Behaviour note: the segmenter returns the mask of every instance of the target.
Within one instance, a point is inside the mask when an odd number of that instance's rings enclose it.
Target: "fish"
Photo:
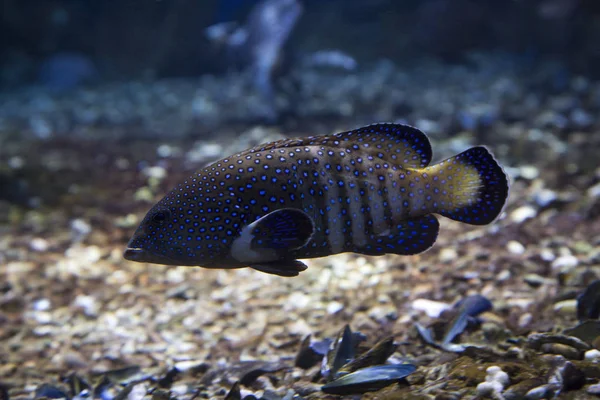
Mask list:
[[[260,145],[215,162],[183,181],[150,209],[128,243],[124,256],[128,260],[168,265],[199,266],[210,268],[250,268],[267,273],[287,277],[296,276],[308,266],[298,259],[316,258],[347,252],[376,256],[385,254],[414,255],[429,249],[438,238],[439,224],[436,214],[471,225],[486,225],[494,221],[502,211],[509,192],[507,176],[490,151],[482,146],[474,147],[431,166],[432,147],[425,133],[416,128],[404,124],[381,123],[334,134],[282,140]]]

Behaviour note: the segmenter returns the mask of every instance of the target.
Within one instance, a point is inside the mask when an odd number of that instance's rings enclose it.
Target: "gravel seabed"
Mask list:
[[[600,377],[599,340],[580,346],[553,336],[577,325],[576,296],[600,275],[600,171],[595,155],[600,147],[600,128],[594,116],[600,106],[600,84],[574,76],[563,88],[548,88],[553,76],[540,68],[534,75],[495,66],[493,57],[474,71],[461,67],[426,66],[413,75],[384,61],[346,78],[316,71],[297,72],[302,89],[293,102],[282,94],[282,108],[291,107],[296,113],[282,127],[238,126],[253,115],[248,106],[241,77],[233,77],[231,88],[215,77],[191,81],[118,84],[45,98],[33,89],[0,99],[0,173],[26,185],[5,186],[16,193],[10,202],[0,200],[0,386],[6,386],[11,399],[32,398],[41,384],[51,384],[73,397],[69,383],[77,376],[96,386],[102,379],[112,381],[103,398],[223,398],[306,399],[338,398],[320,391],[319,365],[304,370],[294,365],[302,340],[309,334],[314,339],[334,338],[346,324],[365,335],[364,350],[391,334],[399,346],[390,360],[414,363],[419,368],[403,382],[361,398],[453,399],[463,398],[590,398]],[[477,144],[488,144],[509,173],[512,183],[508,204],[501,218],[490,226],[475,228],[441,218],[440,238],[432,249],[422,255],[369,257],[347,254],[305,261],[310,268],[291,280],[246,269],[223,270],[138,264],[122,260],[122,250],[140,218],[169,188],[207,162],[268,140],[336,131],[382,120],[412,122],[429,133],[436,160]],[[416,332],[415,322],[425,326],[439,323],[438,314],[466,295],[481,294],[492,301],[493,310],[482,314],[480,324],[463,333],[458,342],[481,347],[476,351],[448,352],[426,345]],[[499,392],[480,383],[496,379],[498,372],[497,366],[509,376]],[[109,119],[111,106],[124,118]],[[136,139],[124,140],[127,130],[136,131]],[[242,378],[241,392],[228,391]],[[227,99],[214,99],[219,86]],[[86,106],[94,116],[84,119]],[[329,81],[328,90],[315,91]],[[87,106],[80,96],[91,97]]]

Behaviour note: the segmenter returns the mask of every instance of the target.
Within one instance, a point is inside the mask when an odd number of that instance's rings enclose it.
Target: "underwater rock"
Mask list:
[[[405,378],[416,370],[416,366],[409,364],[391,364],[387,365],[380,365],[361,369],[345,375],[335,380],[328,383],[322,387],[322,391],[329,394],[336,394],[340,395],[356,393],[361,393],[378,390],[395,383]]]
[[[537,388],[544,384],[544,379],[540,377],[526,379],[520,382],[516,383],[512,385],[502,394],[506,400],[521,400],[526,398],[526,394],[530,392],[532,389]]]
[[[554,354],[561,355],[568,359],[573,360],[579,360],[583,358],[583,352],[572,347],[571,346],[559,343],[546,343],[541,346],[540,350],[544,353],[549,354]]]
[[[530,334],[527,339],[527,345],[531,348],[537,350],[541,350],[544,344],[551,344],[556,343],[565,345],[570,346],[580,351],[586,351],[592,348],[591,346],[585,342],[575,337],[571,336],[557,334],[541,333],[536,333],[534,334]]]
[[[591,319],[598,319],[600,316],[600,280],[596,280],[589,285],[577,298],[577,316],[580,321]]]

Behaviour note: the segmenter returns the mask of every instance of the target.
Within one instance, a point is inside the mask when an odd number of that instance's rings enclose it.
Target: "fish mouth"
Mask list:
[[[132,247],[127,247],[123,254],[124,259],[137,262],[142,262],[158,264],[167,265],[179,265],[179,263],[172,260],[169,257],[152,253],[142,248]]]

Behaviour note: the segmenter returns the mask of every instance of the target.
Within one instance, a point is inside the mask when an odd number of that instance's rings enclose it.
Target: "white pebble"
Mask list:
[[[575,299],[568,299],[570,300],[566,300],[560,301],[554,304],[553,309],[557,314],[568,316],[569,315],[573,315],[576,313],[577,307],[577,300]]]
[[[546,261],[547,262],[553,261],[556,257],[554,253],[550,249],[544,248],[545,249],[541,249],[539,254],[542,260]]]
[[[171,146],[165,144],[161,144],[157,149],[157,155],[162,158],[166,158],[170,157],[173,153],[173,150]]]
[[[458,255],[455,249],[451,248],[444,248],[440,251],[439,256],[439,258],[440,262],[444,263],[448,263],[453,261],[457,259]]]
[[[512,240],[508,242],[506,246],[508,251],[513,254],[517,255],[521,255],[525,253],[525,246],[519,242],[514,240]]]
[[[327,308],[327,313],[330,314],[335,314],[340,311],[344,308],[344,305],[341,303],[336,301],[332,301],[328,303]]]
[[[216,143],[207,143],[203,145],[202,146],[202,152],[205,158],[215,158],[221,156],[223,151],[223,147],[220,144]]]
[[[572,255],[562,255],[554,260],[551,265],[553,269],[558,270],[562,270],[575,268],[579,263],[578,258]]]
[[[600,197],[600,183],[597,183],[589,188],[587,191],[588,196],[593,197]]]
[[[496,279],[501,282],[508,280],[512,275],[510,271],[510,270],[505,269],[507,270],[503,270],[497,275]]]
[[[429,317],[434,318],[438,318],[442,312],[452,307],[448,304],[427,299],[417,299],[412,302],[412,308],[415,310],[425,312]]]
[[[7,164],[8,164],[9,167],[13,169],[20,169],[24,167],[25,163],[25,162],[22,158],[18,156],[14,156],[9,159]]]
[[[584,356],[586,360],[595,361],[599,361],[600,359],[600,351],[596,349],[592,349],[587,351],[586,351]]]
[[[51,304],[50,300],[46,298],[42,298],[33,302],[33,309],[37,311],[46,311],[50,309],[51,308]]]
[[[94,317],[98,315],[99,307],[98,303],[94,297],[86,295],[78,295],[73,302],[74,307],[82,310],[85,315],[89,317]]]
[[[143,172],[146,176],[150,178],[153,178],[159,180],[159,181],[163,179],[167,176],[167,172],[165,168],[158,166],[154,166],[146,168]]]
[[[538,206],[542,207],[546,207],[547,206],[553,202],[558,198],[558,195],[553,191],[549,189],[541,189],[534,194],[534,198]]]
[[[30,245],[30,249],[34,251],[41,252],[46,252],[49,246],[48,243],[45,239],[41,238],[35,238],[31,240]]]
[[[72,221],[70,225],[71,229],[71,237],[73,242],[80,242],[88,236],[92,229],[89,223],[82,219],[79,218]]]
[[[528,326],[529,325],[530,325],[533,320],[533,317],[531,313],[524,313],[523,315],[522,313],[518,320],[518,326],[523,328]]]
[[[488,397],[500,394],[502,392],[503,388],[502,384],[496,381],[489,382],[487,381],[478,384],[476,390],[479,395]]]
[[[528,219],[533,218],[537,215],[537,212],[533,207],[525,205],[527,206],[522,206],[516,209],[510,214],[510,218],[513,222],[517,223],[521,223]]]
[[[499,366],[491,366],[486,369],[487,376],[486,377],[486,381],[493,382],[491,381],[499,382],[503,387],[503,388],[509,385],[510,381],[508,374],[502,370]]]
[[[539,175],[539,169],[534,166],[527,165],[521,167],[519,172],[521,177],[528,180],[532,180],[538,177]]]
[[[294,309],[304,309],[309,305],[311,301],[310,297],[302,293],[294,292],[288,298],[288,300],[284,306],[284,310],[288,311]]]

